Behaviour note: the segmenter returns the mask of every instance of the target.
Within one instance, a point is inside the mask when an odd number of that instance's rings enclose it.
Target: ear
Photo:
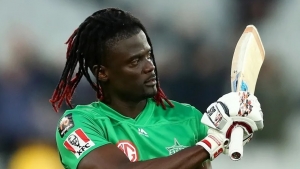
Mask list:
[[[93,73],[96,78],[102,82],[106,82],[108,79],[108,73],[105,66],[99,65],[101,66],[95,65],[93,67]]]

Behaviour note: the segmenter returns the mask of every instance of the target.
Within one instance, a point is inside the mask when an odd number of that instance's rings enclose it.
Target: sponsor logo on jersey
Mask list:
[[[180,143],[176,140],[178,139],[174,138],[174,145],[169,147],[167,147],[165,148],[169,151],[169,155],[175,154],[177,152],[188,147],[189,146],[180,145]]]
[[[136,147],[132,142],[125,140],[121,141],[120,140],[117,144],[117,146],[122,152],[123,150],[124,155],[125,153],[126,155],[132,163],[133,162],[138,161],[138,153]]]
[[[84,152],[90,148],[95,145],[93,141],[87,136],[81,128],[80,128],[76,130],[69,135],[64,142],[64,146],[76,156],[76,158],[79,158],[83,153]]]
[[[72,114],[70,114],[62,118],[59,124],[58,129],[60,136],[63,137],[67,132],[67,131],[73,127],[74,127],[74,123],[73,121]]]
[[[138,132],[139,134],[144,136],[149,137],[147,132],[143,129],[142,128],[138,128]]]

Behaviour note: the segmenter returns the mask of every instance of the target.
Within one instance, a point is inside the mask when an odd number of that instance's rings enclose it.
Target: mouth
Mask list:
[[[152,76],[146,80],[144,84],[147,86],[153,86],[157,84],[156,78],[155,74],[154,76]]]

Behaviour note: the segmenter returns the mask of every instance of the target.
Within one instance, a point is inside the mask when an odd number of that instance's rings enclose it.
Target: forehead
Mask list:
[[[140,32],[128,38],[117,41],[113,46],[109,47],[107,54],[110,56],[106,59],[113,59],[110,57],[116,57],[116,56],[124,58],[139,54],[150,50],[151,48],[147,40],[145,33],[141,30]]]

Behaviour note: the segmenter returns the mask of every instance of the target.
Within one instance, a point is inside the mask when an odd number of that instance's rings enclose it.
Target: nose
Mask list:
[[[155,68],[155,67],[153,63],[152,59],[147,59],[143,70],[145,74],[146,73],[153,72]]]

